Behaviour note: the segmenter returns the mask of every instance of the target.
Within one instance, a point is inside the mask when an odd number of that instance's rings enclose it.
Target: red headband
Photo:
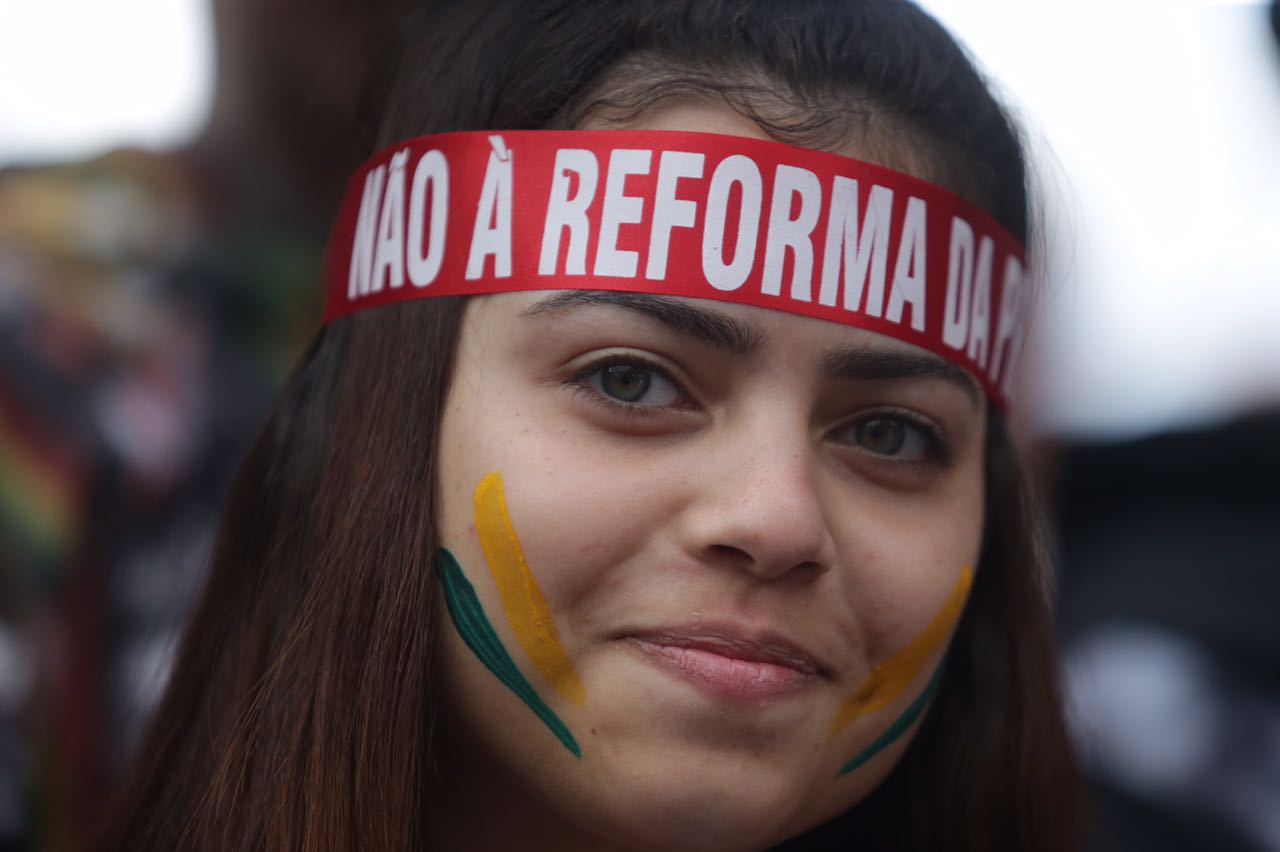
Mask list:
[[[904,174],[846,157],[764,140],[702,133],[639,130],[458,132],[417,138],[386,148],[361,167],[351,181],[328,249],[326,323],[369,306],[420,298],[548,289],[619,290],[725,301],[816,317],[881,333],[936,352],[974,375],[995,402],[1005,408],[1025,329],[1024,252],[1018,241],[984,212],[947,190]]]

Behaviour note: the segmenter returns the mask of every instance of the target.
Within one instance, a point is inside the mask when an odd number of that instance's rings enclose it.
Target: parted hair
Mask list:
[[[453,369],[463,302],[439,298],[378,308],[323,327],[296,369],[236,477],[210,566],[206,589],[183,637],[168,690],[102,829],[102,850],[408,850],[425,848],[435,700],[431,649],[439,623],[432,555],[436,548],[438,432]],[[726,102],[782,141],[822,148],[854,139],[887,165],[914,171],[963,195],[1025,241],[1031,237],[1027,169],[1017,131],[961,48],[931,17],[901,0],[405,0],[384,29],[395,37],[378,48],[369,97],[374,148],[413,136],[441,131],[594,126],[629,120],[674,97]],[[1037,522],[1002,416],[992,408],[986,448],[986,524],[976,580],[932,708],[900,763],[870,798],[785,848],[1067,852],[1078,847],[1080,789],[1064,719]]]

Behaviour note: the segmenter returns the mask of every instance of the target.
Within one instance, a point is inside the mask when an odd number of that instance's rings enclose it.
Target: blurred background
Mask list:
[[[359,102],[364,57],[379,44],[378,2],[342,0],[0,0],[0,850],[75,850],[163,684],[174,637],[199,581],[219,502],[237,458],[319,317],[319,253],[342,182],[370,147]],[[930,0],[923,4],[968,45],[1024,126],[1036,167],[1047,266],[1016,424],[1053,520],[1059,614],[1075,733],[1097,794],[1092,850],[1280,850],[1280,16],[1274,3],[1173,0]]]

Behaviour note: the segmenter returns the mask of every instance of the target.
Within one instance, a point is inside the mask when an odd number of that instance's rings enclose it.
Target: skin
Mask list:
[[[925,688],[942,652],[885,708],[860,716],[833,734],[833,718],[870,674],[927,628],[968,566],[977,565],[983,518],[985,406],[973,382],[910,344],[858,329],[763,309],[699,300],[674,300],[735,324],[755,343],[748,351],[730,351],[621,304],[555,302],[556,292],[528,292],[473,299],[468,307],[440,443],[442,539],[466,573],[505,647],[532,685],[577,736],[583,757],[573,757],[522,702],[477,661],[442,612],[438,640],[437,770],[430,791],[433,848],[504,849],[761,850],[816,826],[855,804],[882,781],[909,743],[913,729],[853,772],[837,778],[841,764],[876,740]],[[788,693],[752,701],[719,695],[655,662],[634,637],[708,623],[776,633],[805,651],[817,668]],[[475,527],[473,496],[478,482],[499,472],[512,524],[586,695],[581,705],[566,699],[531,665],[507,619]],[[755,125],[727,108],[682,103],[647,115],[641,126],[763,136]],[[838,352],[897,356],[934,367],[922,375],[888,379],[831,375],[829,361]]]

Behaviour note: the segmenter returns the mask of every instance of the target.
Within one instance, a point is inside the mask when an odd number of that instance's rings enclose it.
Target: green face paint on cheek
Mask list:
[[[936,692],[942,676],[943,666],[940,665],[919,697],[874,741],[865,749],[843,765],[836,776],[840,777],[854,771],[907,732],[923,712]]]
[[[464,574],[454,556],[445,548],[437,551],[436,566],[444,588],[447,608],[453,623],[461,638],[488,670],[521,699],[575,757],[581,757],[581,748],[567,726],[542,699],[534,688],[521,673],[494,630],[471,584]]]
[[[832,725],[833,736],[858,716],[874,713],[886,707],[904,693],[925,669],[933,655],[944,646],[962,615],[972,583],[972,570],[965,566],[946,600],[925,628],[905,647],[875,668],[857,690],[842,705]],[[942,666],[940,662],[922,692],[888,727],[876,740],[841,767],[837,777],[854,771],[907,732],[923,713],[936,691],[941,678]]]
[[[945,602],[928,624],[908,645],[874,668],[866,679],[841,707],[832,724],[832,734],[836,734],[857,717],[876,712],[886,707],[907,691],[935,655],[946,643],[962,615],[972,583],[972,570],[965,565]]]

